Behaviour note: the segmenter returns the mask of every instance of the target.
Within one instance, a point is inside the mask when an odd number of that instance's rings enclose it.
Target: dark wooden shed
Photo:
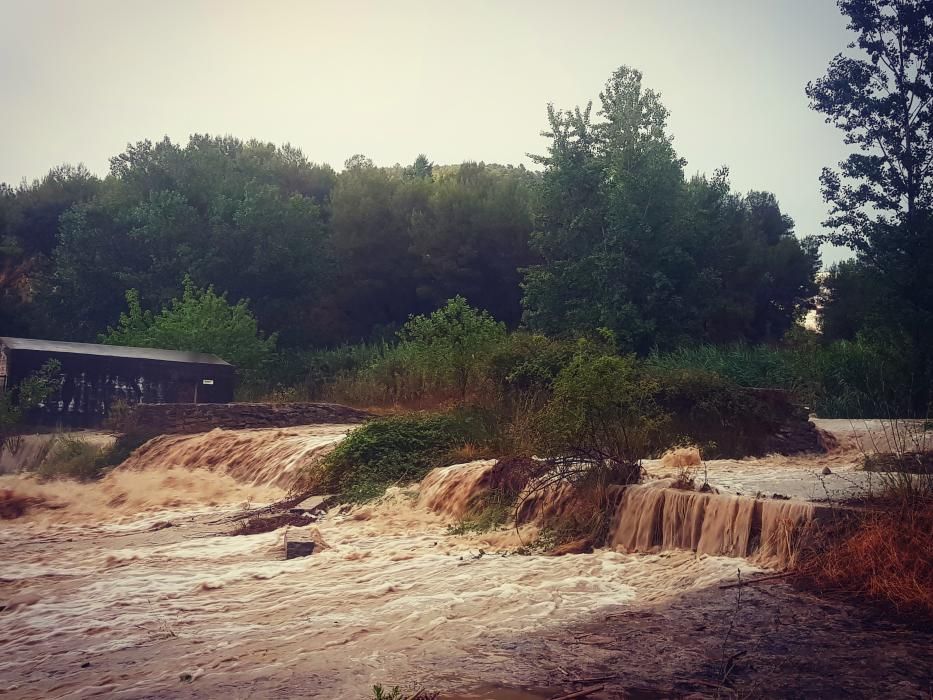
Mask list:
[[[114,402],[139,403],[230,403],[233,398],[236,368],[214,355],[171,350],[5,337],[0,337],[0,386],[12,387],[53,359],[61,364],[61,387],[32,418],[32,422],[67,425],[73,427],[88,427],[100,425]]]

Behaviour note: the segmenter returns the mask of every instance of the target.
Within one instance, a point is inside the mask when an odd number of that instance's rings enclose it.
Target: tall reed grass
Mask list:
[[[881,346],[864,341],[839,341],[827,344],[812,341],[786,347],[735,345],[727,346],[702,345],[664,353],[653,353],[647,360],[648,364],[662,370],[695,369],[715,373],[741,386],[782,389],[792,393],[801,402],[822,417],[868,418],[910,414],[911,376],[904,358]]]

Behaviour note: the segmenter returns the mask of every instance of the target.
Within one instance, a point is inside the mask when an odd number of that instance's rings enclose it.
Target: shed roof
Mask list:
[[[231,365],[215,355],[202,353],[152,348],[133,347],[21,338],[0,337],[0,344],[12,350],[21,350],[125,358],[194,364]]]

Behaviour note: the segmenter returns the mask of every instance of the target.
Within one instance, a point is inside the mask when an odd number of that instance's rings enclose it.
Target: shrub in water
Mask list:
[[[657,388],[655,383],[638,372],[634,358],[605,355],[595,357],[582,351],[557,377],[552,398],[542,415],[543,426],[540,433],[550,456],[560,461],[572,472],[608,483],[632,483],[640,480],[640,460],[658,449],[658,439],[668,418],[655,399]]]
[[[107,466],[109,450],[92,444],[81,438],[72,436],[65,436],[57,439],[46,458],[35,472],[43,479],[74,479],[80,481],[89,481],[97,479],[103,476]]]

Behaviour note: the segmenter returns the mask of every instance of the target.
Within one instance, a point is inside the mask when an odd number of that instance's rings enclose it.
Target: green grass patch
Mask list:
[[[475,444],[485,440],[490,428],[488,418],[480,412],[456,411],[442,414],[406,414],[375,419],[353,431],[322,462],[315,480],[319,489],[336,492],[347,502],[361,502],[381,496],[388,486],[420,480],[433,468],[448,463],[448,456],[465,444]]]

